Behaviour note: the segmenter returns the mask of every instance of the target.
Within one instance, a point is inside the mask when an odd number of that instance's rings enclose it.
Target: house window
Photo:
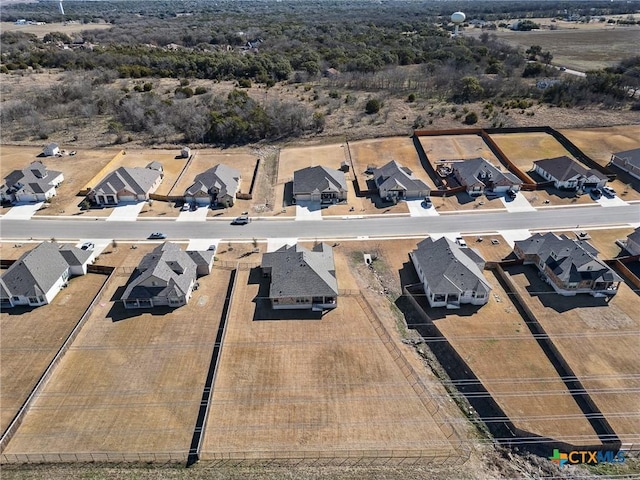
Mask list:
[[[275,298],[273,299],[272,300],[274,304],[275,304],[279,303],[279,299]]]
[[[36,297],[29,297],[29,302],[30,304],[34,304],[39,303],[38,298]]]
[[[16,301],[20,301],[20,297],[18,296],[13,296],[13,300]]]
[[[485,298],[485,297],[484,293],[478,293],[474,295],[476,296],[475,297],[479,299]]]

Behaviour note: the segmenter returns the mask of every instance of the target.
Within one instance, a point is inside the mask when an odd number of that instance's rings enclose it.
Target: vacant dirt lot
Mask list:
[[[54,452],[187,452],[191,440],[228,281],[229,271],[215,268],[212,274],[199,279],[200,287],[186,306],[174,310],[147,312],[126,311],[113,303],[126,285],[128,274],[123,272],[108,288],[104,300],[98,306],[42,393],[38,398],[5,453]]]
[[[479,135],[444,135],[440,136],[422,136],[419,138],[423,148],[429,160],[436,169],[437,162],[441,160],[472,159],[471,158],[482,157],[496,164],[499,163],[497,159],[483,140]]]
[[[78,321],[106,279],[104,275],[88,274],[87,275],[70,279],[68,287],[62,290],[54,299],[51,304],[36,308],[18,307],[4,311],[0,315],[0,383],[2,387],[0,395],[0,429],[3,433],[66,338]],[[2,249],[2,258],[9,258]]]
[[[640,148],[640,125],[628,125],[602,128],[568,129],[560,130],[569,140],[591,158],[600,164],[605,166],[609,163],[612,153],[629,150],[636,148]]]
[[[564,358],[589,392],[591,396],[621,439],[632,437],[640,430],[640,406],[637,400],[637,390],[640,386],[638,359],[640,355],[640,346],[637,333],[640,326],[640,318],[637,314],[638,296],[627,284],[621,284],[617,295],[609,302],[586,295],[571,297],[560,296],[538,278],[536,269],[531,266],[508,268],[509,274],[525,300]]]
[[[529,330],[506,293],[492,273],[485,270],[485,275],[493,288],[489,302],[481,308],[466,306],[454,312],[443,309],[428,309],[427,313],[434,319],[436,325],[507,415],[517,427],[534,434],[580,444],[598,443],[598,437],[576,403],[565,385]],[[574,418],[561,418],[566,415]]]
[[[304,452],[347,453],[354,450],[424,450],[429,454],[451,452],[448,442],[391,358],[354,297],[340,297],[337,309],[326,313],[320,318],[299,313],[284,313],[277,319],[266,310],[262,298],[269,289],[256,270],[240,272],[232,307],[203,448],[203,457],[219,453],[238,454],[251,451],[253,455],[269,452],[292,455]],[[258,320],[266,311],[272,320]]]

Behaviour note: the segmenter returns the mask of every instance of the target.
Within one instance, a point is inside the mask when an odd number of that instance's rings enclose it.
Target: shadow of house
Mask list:
[[[291,206],[295,204],[294,202],[293,189],[293,181],[289,181],[284,184],[283,205],[281,206],[286,207]]]
[[[573,297],[567,297],[557,294],[552,287],[543,280],[540,273],[531,265],[522,265],[509,267],[505,269],[510,275],[524,275],[529,285],[525,288],[530,297],[538,298],[541,304],[547,308],[551,308],[560,314],[577,308],[598,307],[606,306],[608,302],[606,298],[598,298],[587,295],[577,295]]]

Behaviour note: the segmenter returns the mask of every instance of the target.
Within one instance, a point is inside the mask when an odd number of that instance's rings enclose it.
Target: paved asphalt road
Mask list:
[[[364,236],[416,236],[435,233],[458,232],[471,234],[501,230],[536,229],[570,229],[612,225],[624,225],[640,223],[640,205],[605,207],[598,206],[578,207],[551,209],[543,209],[533,212],[501,212],[442,215],[438,217],[371,217],[346,220],[342,219],[299,222],[291,220],[254,220],[250,224],[235,226],[224,220],[201,222],[181,222],[162,220],[127,222],[75,219],[64,219],[0,220],[0,236],[5,239],[19,240],[55,238],[59,240],[75,240],[81,238],[113,238],[121,240],[144,240],[152,232],[164,232],[169,240],[179,240],[192,238],[257,239],[291,237],[318,239],[334,239]]]

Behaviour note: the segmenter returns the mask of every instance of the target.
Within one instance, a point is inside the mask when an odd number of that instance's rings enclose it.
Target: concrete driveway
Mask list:
[[[615,196],[611,198],[604,195],[603,195],[598,199],[596,201],[600,206],[606,207],[619,206],[628,205],[627,202],[626,202],[619,197]]]
[[[219,243],[220,243],[221,239],[217,238],[218,239],[208,238],[199,238],[197,239],[189,239],[188,245],[186,249],[188,251],[204,251],[208,250],[211,245],[215,246],[215,251],[217,251]]]
[[[12,207],[3,217],[9,219],[22,219],[20,220],[30,219],[42,206],[45,202],[36,202],[38,203],[17,204]]]
[[[202,206],[193,211],[181,211],[179,215],[175,221],[206,221],[207,216],[209,208],[205,206]]]
[[[313,221],[322,220],[321,204],[318,202],[298,202],[296,206],[296,221]]]
[[[408,207],[409,211],[411,217],[418,217],[439,216],[438,212],[433,204],[428,208],[425,207],[424,199],[415,199],[413,200],[407,200],[406,203]]]
[[[299,238],[295,237],[291,237],[287,238],[269,238],[267,241],[267,252],[273,252],[285,245],[291,246],[297,244]]]
[[[147,202],[140,202],[136,203],[128,203],[116,206],[111,213],[106,219],[106,221],[136,221],[137,217],[144,206]]]
[[[506,208],[508,212],[520,212],[535,211],[535,209],[524,196],[522,193],[518,192],[515,198],[513,199],[506,198],[505,196],[500,197],[500,199]]]

